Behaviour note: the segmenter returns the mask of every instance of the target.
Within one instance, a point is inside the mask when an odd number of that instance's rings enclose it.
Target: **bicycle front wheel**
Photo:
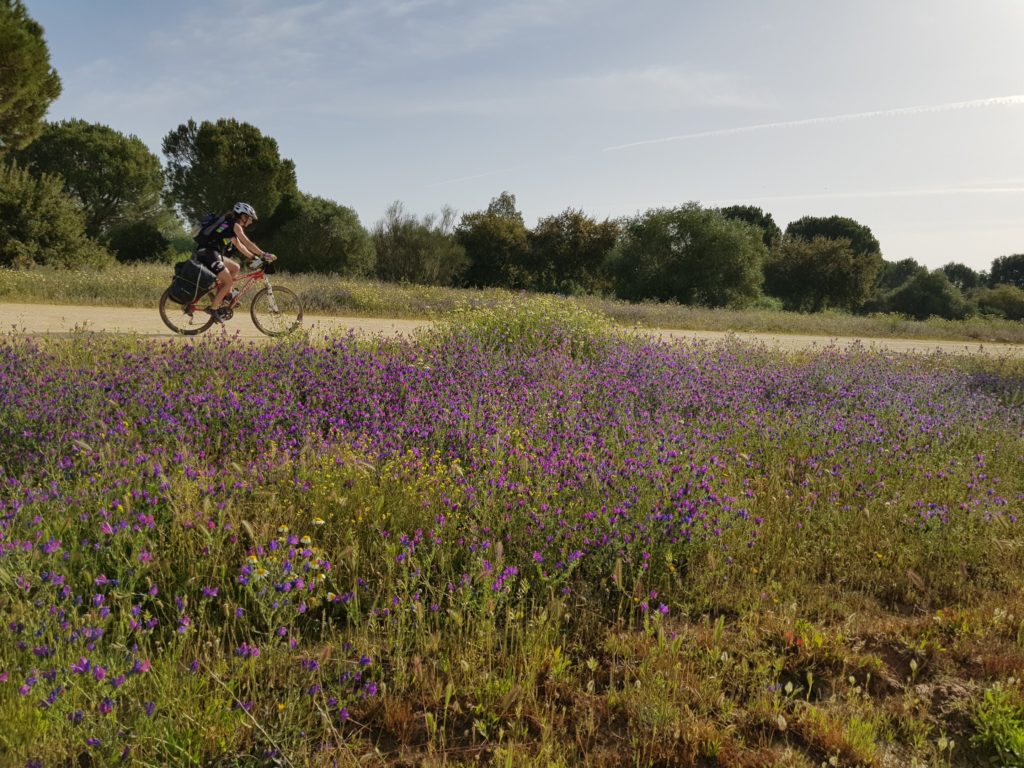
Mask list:
[[[196,335],[208,329],[214,322],[212,315],[206,313],[198,303],[183,305],[173,301],[170,297],[170,289],[168,288],[161,297],[159,303],[159,315],[166,326],[176,333],[187,335]],[[209,294],[207,294],[205,303],[209,305]]]
[[[270,336],[281,336],[289,334],[301,326],[303,315],[303,306],[300,297],[289,289],[279,287],[275,288],[265,287],[254,296],[250,310],[251,317],[258,330]]]

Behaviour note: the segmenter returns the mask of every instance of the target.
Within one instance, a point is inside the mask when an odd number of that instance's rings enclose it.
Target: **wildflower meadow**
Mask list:
[[[737,342],[672,344],[616,333],[600,315],[551,300],[461,314],[416,338],[300,337],[255,345],[224,335],[184,342],[76,333],[66,338],[0,337],[0,766],[158,765],[843,766],[1024,765],[1024,530],[1024,362],[992,357],[898,355],[859,347],[789,353]]]

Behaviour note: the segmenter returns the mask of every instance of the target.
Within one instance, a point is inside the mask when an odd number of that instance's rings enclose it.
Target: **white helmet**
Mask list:
[[[250,204],[243,202],[239,202],[234,205],[233,210],[235,214],[240,215],[244,214],[250,216],[253,220],[257,220],[258,218],[254,209]]]

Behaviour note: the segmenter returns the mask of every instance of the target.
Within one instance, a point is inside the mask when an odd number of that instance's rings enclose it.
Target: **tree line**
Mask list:
[[[1024,253],[1000,257],[983,273],[956,262],[932,271],[912,260],[887,262],[869,227],[845,216],[804,217],[781,228],[757,206],[706,208],[695,202],[651,210],[627,218],[599,220],[573,207],[527,227],[511,193],[503,191],[482,210],[458,215],[450,208],[419,218],[397,202],[368,230],[350,207],[299,190],[294,163],[281,155],[277,142],[252,125],[232,119],[182,123],[162,139],[163,162],[138,138],[86,120],[44,121],[47,107],[60,94],[60,79],[51,66],[41,27],[29,17],[21,0],[0,0],[0,266],[19,268],[48,263],[72,267],[123,261],[164,261],[192,248],[186,226],[210,212],[225,212],[238,198],[252,202],[261,216],[252,233],[262,245],[285,256],[289,269],[434,285],[478,287],[492,286],[567,294],[604,294],[633,301],[654,300],[718,307],[763,307],[802,311],[894,312],[919,318],[935,315],[955,319],[981,312],[1024,320]]]

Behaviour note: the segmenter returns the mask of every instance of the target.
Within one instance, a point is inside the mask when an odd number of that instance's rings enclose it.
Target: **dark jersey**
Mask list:
[[[231,213],[211,232],[208,242],[208,247],[214,249],[222,255],[229,255],[234,249],[233,240],[235,236],[234,231],[234,226],[237,220]]]

